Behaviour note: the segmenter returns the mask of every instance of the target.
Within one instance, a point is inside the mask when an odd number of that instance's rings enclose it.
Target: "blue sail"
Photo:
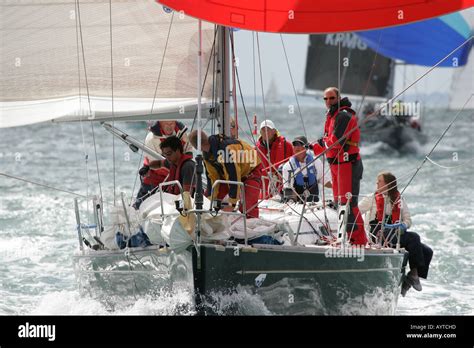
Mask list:
[[[455,49],[469,39],[471,32],[471,28],[464,18],[460,13],[454,13],[440,17],[400,26],[377,30],[364,31],[356,33],[370,48],[387,57],[401,60],[409,64],[428,66],[433,66]],[[473,39],[446,59],[439,66],[448,67],[456,67],[466,65]]]

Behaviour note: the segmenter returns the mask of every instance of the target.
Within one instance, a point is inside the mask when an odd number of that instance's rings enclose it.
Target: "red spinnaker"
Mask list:
[[[255,31],[287,33],[328,33],[367,30],[405,24],[439,16],[474,6],[474,0],[311,0],[156,0],[161,4],[177,11],[182,11],[187,15],[225,26]]]

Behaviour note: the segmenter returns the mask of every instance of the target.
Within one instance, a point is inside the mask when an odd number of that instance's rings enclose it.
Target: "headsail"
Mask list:
[[[68,116],[75,119],[111,115],[112,99],[111,54],[113,59],[113,83],[114,109],[116,116],[133,117],[138,115],[147,120],[146,115],[165,113],[163,118],[189,111],[197,101],[197,20],[177,13],[169,13],[153,0],[132,0],[112,1],[112,37],[110,33],[109,0],[100,0],[89,2],[70,0],[52,1],[42,0],[24,0],[20,2],[7,1],[1,3],[1,34],[0,127],[23,125]],[[203,61],[208,62],[214,38],[214,26],[208,23],[203,25]],[[211,94],[212,68],[210,70],[203,96],[209,98]],[[91,97],[90,109],[87,95]]]
[[[433,66],[452,51],[469,39],[471,35],[471,28],[459,11],[458,12],[444,16],[397,27],[375,30],[358,32],[357,34],[369,47],[386,56],[395,59],[399,59],[408,64],[427,66]],[[445,67],[458,67],[466,64],[468,56],[471,50],[471,45],[466,44],[439,65]]]
[[[377,0],[360,0],[356,1],[344,0],[335,0],[325,3],[313,0],[284,0],[278,1],[260,0],[246,1],[224,0],[157,0],[162,4],[200,19],[226,26],[258,31],[289,33],[326,33],[365,30],[405,24],[454,12],[474,5],[474,0],[434,0],[424,1],[402,0],[383,1]]]

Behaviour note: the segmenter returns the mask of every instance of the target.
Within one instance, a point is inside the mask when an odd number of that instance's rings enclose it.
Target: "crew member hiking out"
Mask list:
[[[216,180],[224,180],[235,181],[244,183],[244,192],[247,212],[246,215],[249,218],[258,218],[259,214],[258,201],[261,189],[262,164],[256,153],[256,150],[244,141],[230,138],[222,135],[212,135],[208,137],[206,133],[201,131],[201,145],[207,177],[207,189],[206,196],[210,197],[212,186]],[[223,200],[228,193],[229,201],[228,199],[229,206],[223,209],[225,211],[233,211],[238,201],[242,198],[239,185],[228,185],[220,184],[213,193],[213,198]],[[197,147],[197,130],[193,130],[190,134],[189,140],[194,147]],[[242,212],[244,207],[240,204],[238,209]]]
[[[358,198],[360,187],[360,180],[362,179],[363,167],[359,149],[360,133],[355,112],[351,107],[351,103],[348,98],[341,98],[338,88],[330,87],[324,91],[324,99],[327,109],[326,120],[324,128],[324,136],[318,140],[313,149],[315,153],[319,153],[323,150],[333,146],[326,154],[330,167],[334,200],[344,205],[347,203],[347,193],[351,193],[350,208],[347,224],[347,231],[351,244],[364,245],[367,243],[367,239],[364,228],[363,220],[360,214],[358,206]],[[340,141],[345,135],[347,137]]]
[[[427,278],[430,264],[433,254],[433,250],[427,245],[421,242],[420,236],[417,233],[406,230],[411,227],[412,221],[407,204],[398,190],[396,177],[391,172],[382,172],[377,176],[376,187],[376,192],[372,195],[364,197],[359,204],[360,211],[365,217],[366,225],[369,224],[371,238],[373,243],[379,243],[384,246],[396,247],[397,242],[408,251],[410,270],[403,281],[401,295],[405,296],[406,292],[412,287],[418,291],[423,290],[419,278]],[[398,230],[400,230],[400,239],[398,239]]]

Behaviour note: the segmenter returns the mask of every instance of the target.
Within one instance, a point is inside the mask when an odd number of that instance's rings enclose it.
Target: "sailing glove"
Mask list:
[[[148,172],[150,168],[149,166],[145,165],[139,169],[139,173],[141,176],[145,176]]]

